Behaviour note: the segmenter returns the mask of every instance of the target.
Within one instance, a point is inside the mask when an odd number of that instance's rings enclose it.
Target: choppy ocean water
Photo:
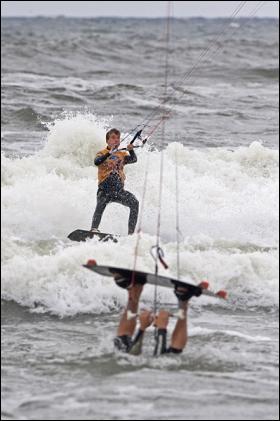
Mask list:
[[[128,267],[133,265],[136,236],[126,237],[127,210],[113,204],[105,212],[101,228],[124,235],[117,245],[92,241],[82,244],[71,243],[66,237],[75,228],[88,228],[96,201],[96,169],[92,164],[96,152],[103,147],[106,128],[117,125],[125,134],[157,107],[163,93],[165,21],[161,19],[36,19],[2,19],[2,415],[3,419],[200,419],[278,419],[278,292],[279,288],[278,185],[278,20],[269,19],[237,20],[229,25],[223,36],[216,40],[226,20],[178,19],[173,23],[169,57],[169,93],[180,99],[174,102],[172,118],[166,122],[164,146],[164,185],[162,219],[162,243],[171,274],[176,275],[175,213],[175,154],[179,152],[179,170],[182,275],[197,281],[207,277],[214,289],[226,288],[231,296],[227,304],[208,298],[193,300],[189,317],[189,344],[181,357],[152,359],[152,332],[148,335],[143,355],[140,359],[114,355],[112,344],[120,310],[126,300],[126,295],[108,280],[86,271],[80,265],[93,257],[99,262]],[[155,241],[160,154],[158,150],[160,129],[151,140],[151,146],[138,151],[138,163],[127,168],[127,188],[141,200],[146,162],[150,160],[147,195],[143,216],[143,239],[140,245],[138,264],[141,269],[154,270],[149,250]],[[214,42],[213,53],[202,60],[194,75],[181,86],[175,83],[193,66],[207,46]],[[146,287],[143,297],[144,306],[153,306],[153,287]],[[175,301],[170,290],[161,290],[160,301],[174,306]]]

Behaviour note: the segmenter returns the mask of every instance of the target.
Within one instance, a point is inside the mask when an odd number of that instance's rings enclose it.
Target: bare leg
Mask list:
[[[137,313],[140,297],[143,289],[143,285],[138,284],[134,284],[129,290],[128,288],[128,303],[126,308],[121,318],[117,333],[117,336],[122,336],[126,335],[131,337],[133,334],[135,330],[136,324],[136,318],[134,318],[130,320],[127,319],[127,312],[128,310],[132,312],[133,313]]]
[[[171,348],[178,350],[183,350],[187,343],[188,336],[187,333],[187,317],[188,303],[189,299],[193,296],[197,296],[201,295],[203,289],[208,288],[208,283],[202,282],[199,285],[201,289],[200,293],[195,292],[195,291],[188,288],[189,287],[185,288],[181,286],[175,288],[175,294],[178,299],[179,303],[179,307],[183,312],[183,319],[178,319],[174,330],[172,335],[171,344]]]
[[[183,350],[186,345],[187,341],[187,313],[188,303],[187,301],[185,302],[180,302],[180,307],[183,311],[184,315],[184,319],[178,319],[172,335],[171,342],[171,348],[179,350]]]

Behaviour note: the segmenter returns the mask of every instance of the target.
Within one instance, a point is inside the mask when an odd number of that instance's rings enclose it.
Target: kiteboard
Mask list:
[[[81,242],[82,241],[86,241],[87,239],[91,239],[95,237],[99,239],[99,241],[104,241],[102,242],[108,241],[110,240],[114,242],[118,242],[117,237],[118,236],[109,233],[95,232],[85,230],[77,229],[69,234],[67,238],[68,238],[73,241]]]
[[[104,276],[113,277],[118,284],[121,281],[128,281],[128,284],[134,283],[143,285],[147,283],[153,285],[171,288],[178,287],[186,287],[192,291],[193,291],[194,295],[198,295],[202,294],[223,299],[227,299],[227,292],[223,290],[220,290],[216,292],[208,289],[209,284],[205,281],[200,284],[201,285],[196,285],[180,279],[180,280],[169,277],[156,275],[152,273],[150,273],[115,267],[109,266],[105,266],[97,265],[96,260],[91,259],[83,266],[86,268],[99,274]]]

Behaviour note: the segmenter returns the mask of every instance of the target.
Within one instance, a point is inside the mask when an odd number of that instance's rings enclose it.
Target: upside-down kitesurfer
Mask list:
[[[128,300],[126,308],[121,318],[114,344],[117,349],[131,354],[138,355],[141,353],[144,336],[146,329],[154,323],[156,330],[156,339],[154,355],[159,355],[167,353],[172,353],[177,354],[182,352],[187,342],[187,318],[188,302],[194,295],[199,296],[202,292],[205,283],[200,283],[200,289],[191,289],[186,286],[175,286],[174,292],[178,300],[179,308],[178,319],[172,334],[170,346],[167,346],[167,327],[171,313],[163,309],[155,316],[152,311],[146,310],[139,313],[139,321],[140,325],[138,330],[133,339],[133,335],[136,327],[136,317],[129,317],[130,314],[137,315],[140,298],[144,285],[136,281],[129,284],[128,280],[120,279],[116,276],[115,280],[117,284],[128,291]]]

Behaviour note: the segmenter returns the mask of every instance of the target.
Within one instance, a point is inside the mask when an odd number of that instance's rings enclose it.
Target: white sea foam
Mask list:
[[[37,305],[36,311],[49,311],[62,315],[83,312],[103,312],[123,304],[125,300],[125,293],[113,285],[111,281],[89,272],[80,266],[90,258],[96,258],[100,264],[107,264],[133,267],[136,236],[121,238],[118,244],[89,241],[85,244],[71,243],[66,238],[68,233],[77,228],[89,229],[96,200],[97,170],[92,163],[97,151],[103,148],[107,122],[99,122],[95,117],[88,115],[69,115],[55,122],[50,129],[45,147],[33,156],[13,160],[3,156],[2,165],[2,297],[33,307]],[[277,306],[278,272],[278,152],[255,142],[248,147],[241,147],[232,151],[222,148],[194,150],[177,143],[171,143],[164,151],[164,184],[161,217],[161,236],[166,257],[170,267],[169,273],[176,277],[175,211],[175,161],[177,152],[178,160],[180,203],[180,228],[183,235],[181,243],[181,275],[197,281],[207,277],[214,289],[227,288],[237,306],[240,299],[245,300],[247,305]],[[148,182],[143,214],[143,239],[140,245],[138,268],[142,270],[153,270],[153,263],[148,250],[155,242],[158,205],[160,151],[138,150],[138,163],[126,167],[126,188],[134,193],[141,202],[146,164],[149,157]],[[111,204],[104,213],[101,230],[126,235],[128,210],[116,204]],[[149,302],[154,292],[148,287],[143,297]],[[169,300],[170,291],[165,290],[161,292],[163,300]],[[209,298],[205,299],[201,303],[208,303]]]

